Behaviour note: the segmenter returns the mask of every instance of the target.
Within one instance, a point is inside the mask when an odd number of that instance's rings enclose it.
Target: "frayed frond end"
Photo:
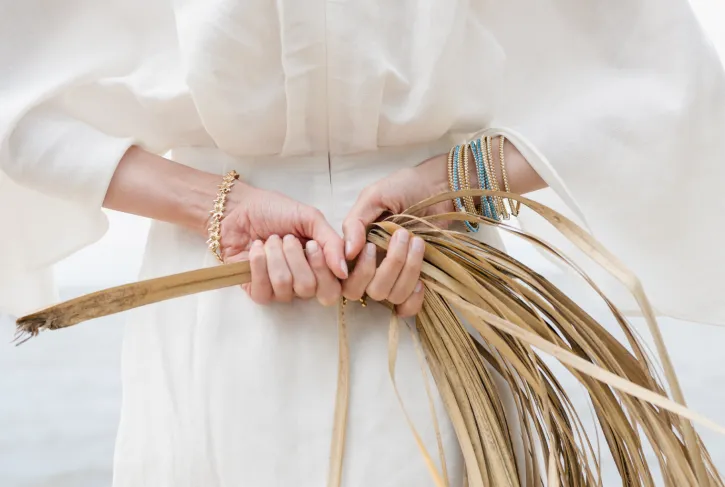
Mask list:
[[[54,324],[53,316],[45,316],[31,315],[18,319],[16,322],[16,332],[12,341],[16,346],[20,346],[32,338],[38,335],[42,331],[47,329],[51,330],[57,328]]]

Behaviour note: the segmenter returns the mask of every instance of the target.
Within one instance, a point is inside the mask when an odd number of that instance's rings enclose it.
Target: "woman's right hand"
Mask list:
[[[309,298],[316,296],[324,305],[333,304],[340,296],[340,280],[348,277],[343,240],[332,228],[319,210],[293,200],[281,194],[252,187],[238,180],[227,197],[225,214],[221,224],[221,254],[225,262],[234,262],[247,259],[251,261],[252,283],[246,288],[253,300],[259,303],[290,300],[294,297]],[[104,207],[182,226],[203,236],[207,237],[211,202],[216,198],[221,176],[198,170],[151,153],[133,145],[124,155],[115,171],[104,200]],[[303,243],[307,250],[302,252]]]
[[[243,286],[255,303],[288,302],[296,297],[304,299],[317,298],[320,303],[326,306],[333,304],[341,297],[340,279],[347,279],[348,273],[342,238],[337,234],[319,210],[293,200],[279,193],[260,189],[238,182],[227,196],[226,211],[221,224],[221,255],[226,264],[249,259],[252,273],[252,283]]]

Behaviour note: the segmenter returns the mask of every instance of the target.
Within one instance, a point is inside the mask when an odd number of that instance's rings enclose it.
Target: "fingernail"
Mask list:
[[[402,244],[406,244],[409,240],[410,235],[408,231],[403,229],[401,229],[396,232],[398,241]]]
[[[416,293],[420,293],[423,289],[423,285],[422,281],[418,281],[418,282],[416,285],[414,292]]]
[[[294,235],[288,234],[289,235],[285,235],[285,238],[284,236],[283,241],[288,242],[295,238]]]
[[[317,242],[313,240],[311,240],[307,242],[306,246],[306,250],[308,254],[313,254],[315,253],[319,250],[319,246]]]
[[[368,243],[365,248],[365,252],[367,257],[374,257],[376,253],[376,246],[372,243]]]
[[[348,258],[351,256],[352,248],[352,243],[350,240],[346,240],[345,245],[345,253]]]
[[[259,247],[263,246],[263,242],[260,240],[255,240],[252,245],[252,247]]]
[[[425,252],[424,251],[425,247],[423,238],[418,237],[414,237],[412,247],[414,252],[419,253]]]
[[[340,266],[345,279],[346,278],[348,277],[348,267],[346,262],[345,259],[341,259]]]

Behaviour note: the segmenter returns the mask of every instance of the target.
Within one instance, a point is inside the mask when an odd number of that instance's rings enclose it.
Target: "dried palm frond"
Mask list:
[[[597,452],[570,400],[541,354],[555,357],[588,391],[597,420],[625,486],[654,486],[653,466],[645,458],[645,444],[650,444],[666,486],[725,486],[691,421],[696,421],[720,432],[725,430],[687,409],[651,307],[636,277],[601,245],[565,217],[533,201],[508,193],[471,190],[437,196],[371,227],[367,240],[385,249],[396,228],[406,228],[427,241],[422,277],[426,287],[423,309],[417,318],[413,339],[419,344],[458,437],[470,487],[536,485],[601,486],[601,474]],[[648,323],[667,382],[659,380],[656,369],[625,317],[574,264],[549,245],[531,235],[498,222],[462,213],[416,218],[417,211],[457,195],[496,195],[515,199],[539,214],[632,291]],[[184,295],[249,282],[249,263],[243,262],[126,285],[75,299],[18,319],[18,332],[32,336],[41,330],[63,328],[85,320]],[[476,221],[500,227],[538,246],[575,269],[602,298],[626,336],[627,343],[620,343],[610,332],[542,276],[504,252],[461,233],[440,229],[432,223],[437,219]],[[344,331],[341,327],[340,379],[329,486],[339,484],[344,434],[348,358]],[[438,486],[449,485],[443,452],[437,465],[413,429],[432,476]],[[394,386],[396,349],[400,334],[398,319],[390,320],[390,371]],[[496,380],[503,379],[512,393],[515,415],[507,412]],[[666,386],[672,391],[673,399],[668,398]]]

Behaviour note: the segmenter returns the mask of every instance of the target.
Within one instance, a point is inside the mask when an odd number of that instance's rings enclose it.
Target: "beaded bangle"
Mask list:
[[[468,175],[464,170],[464,162],[465,160],[467,165],[467,157],[466,146],[457,145],[455,149],[454,176],[455,191],[458,191],[462,189],[462,183]],[[459,211],[463,212],[467,212],[466,206],[464,202],[465,199],[457,198],[457,206]],[[478,231],[478,226],[470,223],[472,222],[464,220],[464,224],[469,231],[474,233]],[[475,212],[475,206],[473,206],[474,214]]]
[[[470,182],[468,148],[468,144],[464,144],[460,147],[463,154],[462,161],[462,166],[459,161],[458,169],[460,175],[461,187],[462,190],[466,190],[471,189]],[[463,196],[463,201],[466,212],[476,215],[479,214],[472,196]],[[478,231],[478,224],[474,223],[466,222],[469,229],[475,228],[471,231]]]
[[[490,190],[491,188],[488,173],[484,159],[482,148],[482,143],[481,139],[476,139],[471,144],[472,151],[475,159],[480,189]],[[498,220],[497,212],[492,199],[490,196],[485,196],[481,198],[481,204],[483,212],[483,215],[489,218]]]
[[[492,153],[491,137],[487,136],[485,139],[486,151],[488,168],[490,175],[491,187],[493,191],[500,191],[498,180],[494,167],[494,161]],[[494,196],[493,200],[499,213],[504,220],[509,218],[508,212],[507,212],[503,203],[503,199],[499,196]]]
[[[221,228],[221,222],[224,216],[225,206],[227,195],[231,190],[235,183],[239,179],[239,175],[236,171],[232,170],[224,176],[218,190],[217,197],[214,201],[214,206],[212,211],[210,211],[211,215],[210,223],[208,229],[209,238],[207,242],[210,250],[215,256],[220,263],[224,263],[220,250]]]
[[[454,192],[458,190],[458,176],[457,169],[455,161],[456,161],[458,146],[456,146],[450,149],[448,160],[448,177],[450,190]],[[460,198],[454,198],[454,206],[457,211],[462,211],[463,206],[462,202]]]
[[[504,145],[506,140],[505,136],[501,135],[499,139],[499,157],[502,174],[502,177],[505,191],[509,193],[511,192],[508,180],[504,152]],[[520,202],[518,201],[515,202],[509,198],[507,199],[510,211],[513,216],[518,216],[520,208]]]

